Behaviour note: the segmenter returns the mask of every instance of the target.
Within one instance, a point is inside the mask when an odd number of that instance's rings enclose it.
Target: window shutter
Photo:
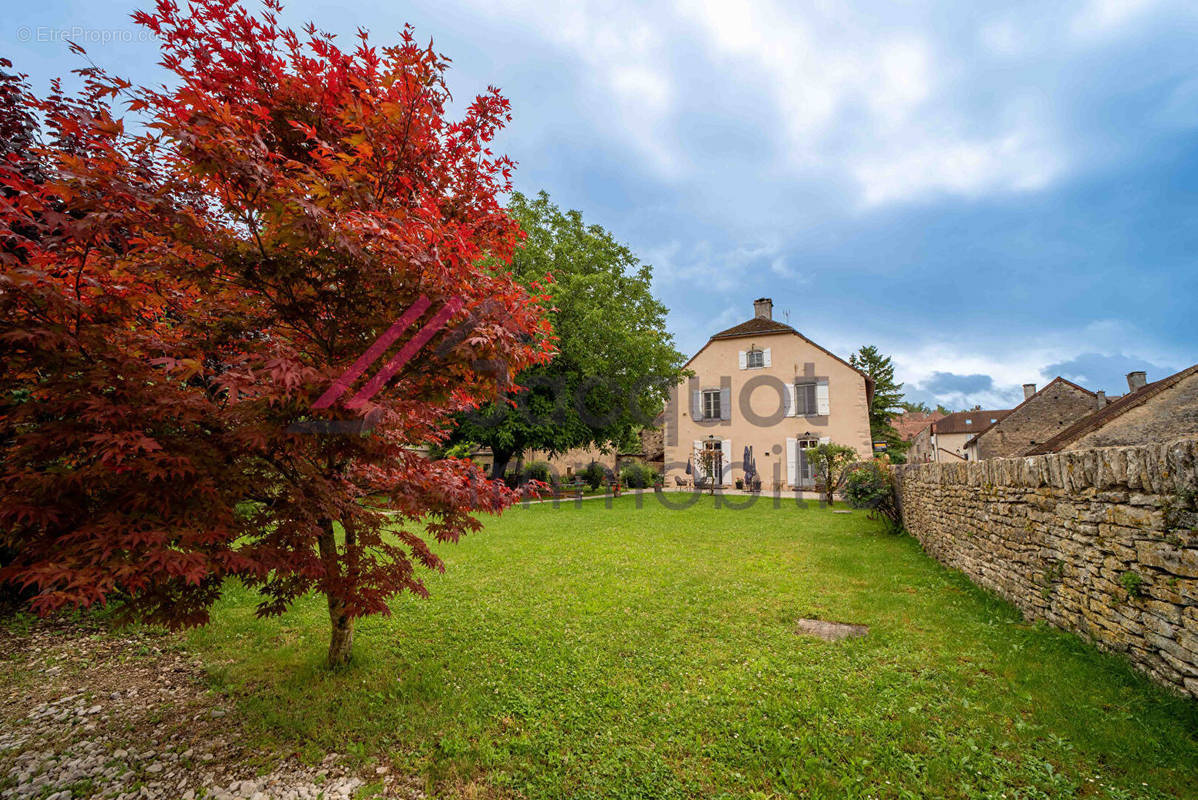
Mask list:
[[[783,410],[784,416],[793,416],[797,415],[797,411],[795,393],[795,385],[789,382],[784,384],[783,400],[784,406]]]
[[[720,416],[721,420],[730,420],[731,404],[731,388],[720,388]]]
[[[764,367],[772,367],[771,348],[766,347],[763,351],[763,363]]]
[[[817,413],[822,416],[827,416],[830,414],[829,393],[829,389],[827,381],[820,381],[815,388],[817,409]]]
[[[830,437],[825,436],[819,438],[819,443],[822,444],[829,444],[830,442]]]
[[[732,477],[732,464],[731,460],[732,444],[730,439],[723,439],[722,444],[723,472],[723,485],[727,486],[731,485]]]
[[[798,478],[796,460],[797,442],[795,438],[788,436],[785,440],[785,447],[787,463],[787,468],[786,479],[787,483],[793,485],[798,483]]]
[[[747,351],[739,351],[738,355],[739,363],[739,369],[744,370],[747,368]]]
[[[692,419],[699,420],[703,419],[702,394],[701,390],[694,390],[692,394]]]

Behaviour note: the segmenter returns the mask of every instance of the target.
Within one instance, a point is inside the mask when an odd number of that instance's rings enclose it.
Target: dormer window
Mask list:
[[[765,355],[763,350],[757,349],[753,349],[746,352],[746,368],[763,368],[765,365]]]

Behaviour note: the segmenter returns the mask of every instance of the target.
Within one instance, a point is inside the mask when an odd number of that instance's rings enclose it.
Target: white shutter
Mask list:
[[[731,404],[731,388],[720,388],[720,416],[721,420],[730,420]]]
[[[829,389],[827,381],[819,381],[816,386],[816,393],[817,413],[821,416],[827,416],[830,414],[829,393]]]
[[[732,475],[732,466],[731,453],[732,444],[730,439],[724,439],[722,442],[723,471],[723,486],[731,485]]]
[[[783,411],[785,416],[795,416],[797,412],[795,393],[795,385],[791,382],[786,382],[784,385],[783,399],[784,397],[784,407]]]
[[[738,355],[739,365],[739,369],[744,370],[747,368],[747,351],[739,351]]]
[[[763,351],[763,363],[764,367],[772,367],[771,348],[766,347]]]
[[[819,443],[822,444],[829,444],[830,442],[830,437],[825,436],[819,438]]]
[[[798,482],[796,459],[797,443],[795,438],[789,437],[785,439],[785,448],[787,463],[786,483],[792,485]]]
[[[700,457],[702,453],[702,440],[694,440],[693,445],[693,468],[691,477],[695,485],[699,485],[700,479],[705,475],[702,471],[702,462]]]
[[[703,418],[702,397],[702,392],[699,390],[694,390],[692,394],[692,407],[691,411],[693,419],[700,420]]]

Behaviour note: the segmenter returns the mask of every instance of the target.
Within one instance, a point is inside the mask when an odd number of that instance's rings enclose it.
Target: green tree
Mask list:
[[[910,444],[903,440],[891,423],[891,417],[903,411],[902,383],[896,383],[894,367],[891,358],[880,353],[876,346],[866,345],[850,356],[850,364],[870,376],[874,382],[874,391],[869,413],[871,437],[874,442],[886,441],[888,453],[895,459],[902,460]]]
[[[685,358],[675,347],[665,324],[666,308],[651,292],[651,269],[601,227],[586,224],[578,211],[561,211],[543,191],[532,199],[515,192],[506,209],[528,235],[510,266],[517,280],[540,291],[556,338],[556,354],[551,362],[520,374],[520,390],[461,417],[453,437],[490,447],[494,455],[493,476],[501,478],[512,458],[531,448],[557,454],[578,446],[618,447],[633,444],[637,431],[651,424],[666,400],[670,388],[682,377]]]
[[[898,404],[903,413],[917,413],[930,414],[933,409],[924,402],[914,402],[904,399]]]
[[[834,494],[844,483],[852,466],[857,462],[857,454],[853,448],[834,443],[823,443],[807,451],[807,456],[811,464],[818,485],[829,507],[834,504]]]

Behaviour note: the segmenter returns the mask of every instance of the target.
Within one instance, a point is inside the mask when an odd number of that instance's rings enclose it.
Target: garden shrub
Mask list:
[[[588,486],[592,490],[598,489],[603,482],[606,476],[608,471],[596,462],[592,461],[584,470],[579,473],[579,476]]]
[[[558,485],[558,479],[551,467],[547,462],[532,462],[525,466],[523,474],[524,481],[537,481],[548,484],[555,487]]]
[[[630,462],[622,467],[620,473],[622,483],[629,488],[640,489],[649,488],[654,485],[657,475],[655,471],[649,467],[638,462]]]
[[[852,507],[870,509],[871,517],[884,519],[892,532],[902,531],[902,522],[897,490],[897,480],[890,463],[876,459],[855,465],[846,478],[842,494]]]

